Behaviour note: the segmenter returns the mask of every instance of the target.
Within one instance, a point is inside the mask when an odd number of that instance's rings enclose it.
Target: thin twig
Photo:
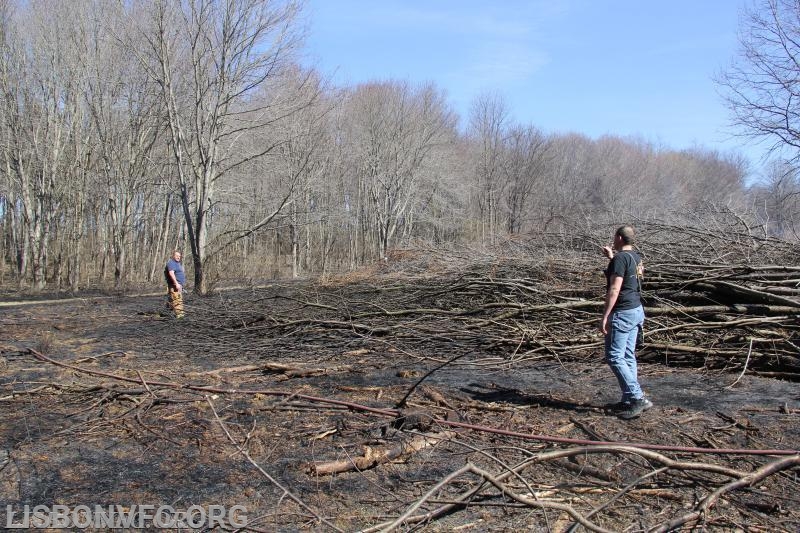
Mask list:
[[[282,491],[284,496],[288,496],[289,498],[311,514],[322,523],[334,530],[343,533],[343,531],[321,516],[298,497],[292,493],[275,479],[260,466],[238,442],[231,434],[226,425],[219,416],[210,397],[205,398],[211,409],[215,418],[226,435],[231,442],[239,451],[261,474]]]
[[[747,369],[751,354],[753,345],[753,337],[750,338],[750,343],[746,359],[744,363],[743,369],[734,382],[729,385],[724,388],[729,389],[735,386],[741,379],[744,375]]]

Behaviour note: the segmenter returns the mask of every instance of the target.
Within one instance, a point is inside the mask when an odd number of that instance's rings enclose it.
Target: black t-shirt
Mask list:
[[[620,276],[623,280],[622,286],[620,292],[613,310],[623,310],[634,309],[642,304],[640,296],[640,280],[641,258],[636,252],[625,250],[616,253],[610,261],[605,273],[607,280],[607,290],[610,285],[610,280],[612,275]]]

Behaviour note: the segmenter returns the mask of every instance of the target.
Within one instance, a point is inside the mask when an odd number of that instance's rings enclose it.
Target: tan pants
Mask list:
[[[175,314],[176,318],[182,318],[184,315],[184,311],[182,295],[182,291],[169,288],[168,293],[168,304]]]

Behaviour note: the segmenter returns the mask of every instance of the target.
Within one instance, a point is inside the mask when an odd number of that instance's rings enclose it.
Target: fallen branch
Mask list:
[[[337,461],[319,462],[309,464],[307,469],[309,474],[326,475],[351,471],[361,471],[371,469],[388,462],[405,458],[419,451],[454,437],[457,433],[450,431],[415,436],[411,441],[402,442],[390,449],[374,449],[368,446],[364,447],[363,455],[356,457],[349,457],[344,460]]]
[[[281,373],[287,378],[310,377],[340,372],[348,372],[353,368],[349,365],[327,368],[305,368],[273,362],[266,362],[255,365],[245,365],[233,367],[226,367],[208,371],[190,374],[190,376],[201,376],[205,375],[219,377],[224,373],[265,372],[270,372]]]
[[[612,533],[612,532],[588,520],[571,506],[555,502],[541,501],[519,494],[507,487],[503,482],[508,475],[496,476],[468,462],[468,464],[447,476],[439,482],[395,520],[387,524],[379,526],[381,533],[387,533],[398,527],[411,517],[415,511],[436,494],[442,488],[467,473],[475,474],[499,490],[503,494],[518,502],[534,508],[559,510],[567,513],[576,521],[591,531],[598,533]],[[470,491],[470,497],[474,496],[474,492]],[[364,531],[374,531],[374,529]]]
[[[800,465],[800,455],[783,458],[772,462],[745,476],[726,484],[709,494],[698,503],[693,511],[687,513],[667,523],[651,529],[649,533],[667,533],[687,524],[699,522],[711,507],[726,493],[742,488],[750,486],[780,471],[795,467]]]
[[[523,439],[574,445],[627,446],[647,450],[674,451],[688,453],[752,455],[795,455],[799,450],[787,449],[737,449],[688,447],[643,443],[603,442],[510,431],[502,429],[450,420],[437,419],[437,423],[454,427],[515,437]],[[294,392],[269,389],[235,389],[166,382],[149,381],[150,387],[162,387],[211,394],[239,394],[292,397],[313,402],[341,406],[350,409],[395,418],[399,411],[392,409],[381,409],[351,402],[312,396]],[[55,365],[90,375],[100,376],[140,384],[141,380],[83,368],[53,360],[30,348],[28,352],[38,359]]]

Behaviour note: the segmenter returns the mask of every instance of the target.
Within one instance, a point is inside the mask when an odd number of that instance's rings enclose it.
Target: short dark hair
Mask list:
[[[621,237],[625,245],[630,245],[634,244],[635,238],[635,232],[633,226],[625,225],[620,227],[616,230],[615,235]]]

